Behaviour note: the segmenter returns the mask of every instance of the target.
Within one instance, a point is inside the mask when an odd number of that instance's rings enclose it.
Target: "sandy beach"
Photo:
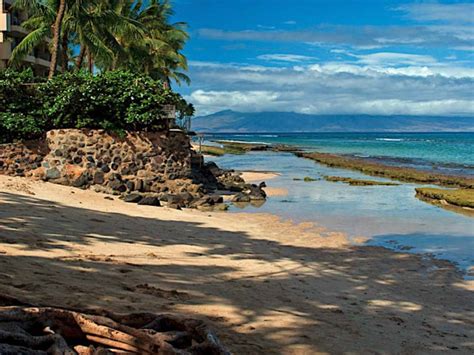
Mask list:
[[[450,263],[412,254],[396,253],[377,247],[350,246],[343,234],[329,231],[309,223],[295,225],[271,215],[216,212],[182,211],[124,203],[116,197],[80,189],[0,175],[0,293],[34,305],[48,305],[82,310],[102,308],[121,313],[146,311],[159,313],[168,312],[193,315],[209,322],[225,345],[236,354],[274,353],[297,354],[340,353],[363,354],[421,354],[455,350],[464,355],[474,352],[474,320],[473,282],[464,280]]]

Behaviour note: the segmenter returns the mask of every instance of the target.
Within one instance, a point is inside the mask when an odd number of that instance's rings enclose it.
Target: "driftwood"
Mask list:
[[[147,313],[120,315],[104,312],[100,315],[93,315],[56,308],[48,308],[7,306],[9,307],[0,307],[0,354],[70,355],[149,354],[177,354],[181,355],[192,354],[229,355],[203,321],[167,315],[158,315]]]

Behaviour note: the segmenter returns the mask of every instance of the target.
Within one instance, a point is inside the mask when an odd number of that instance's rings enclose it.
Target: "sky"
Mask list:
[[[284,111],[313,114],[429,115],[446,116],[461,115],[474,117],[474,1],[316,0],[174,0],[175,15],[173,20],[187,22],[190,38],[184,52],[189,61],[190,86],[176,86],[176,90],[196,106],[198,116],[229,109],[243,112]]]

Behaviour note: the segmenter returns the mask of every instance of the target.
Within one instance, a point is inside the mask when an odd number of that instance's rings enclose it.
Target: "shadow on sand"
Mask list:
[[[11,296],[32,304],[65,307],[82,310],[100,308],[123,313],[143,311],[160,312],[184,312],[203,316],[215,328],[223,343],[236,353],[346,352],[357,353],[420,353],[454,349],[472,354],[474,296],[460,285],[460,278],[447,263],[423,259],[415,255],[399,254],[377,247],[356,247],[349,249],[329,249],[292,246],[265,239],[252,238],[246,234],[215,229],[195,223],[154,219],[76,208],[10,193],[0,193],[0,294]],[[22,249],[22,256],[15,256],[4,251],[8,244]],[[87,247],[102,242],[102,255],[92,255]],[[251,274],[244,265],[273,265]],[[132,248],[137,245],[146,246],[150,252],[135,255]],[[171,252],[171,246],[180,247],[175,256]],[[120,248],[112,248],[117,242]]]

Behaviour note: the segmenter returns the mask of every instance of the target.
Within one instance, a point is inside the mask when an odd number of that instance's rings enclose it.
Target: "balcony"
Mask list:
[[[4,32],[9,31],[10,27],[10,17],[8,13],[1,13],[0,11],[0,32]]]
[[[25,36],[30,32],[28,31],[22,27],[18,25],[12,25],[10,29],[10,31],[11,35],[16,36],[24,37]]]
[[[50,64],[50,62],[51,61],[40,58],[35,57],[31,55],[24,57],[23,61],[29,63],[42,67],[49,68]]]
[[[33,52],[33,56],[36,58],[44,60],[50,63],[51,57],[50,53],[44,50],[45,49],[39,50],[40,49],[35,49]]]

